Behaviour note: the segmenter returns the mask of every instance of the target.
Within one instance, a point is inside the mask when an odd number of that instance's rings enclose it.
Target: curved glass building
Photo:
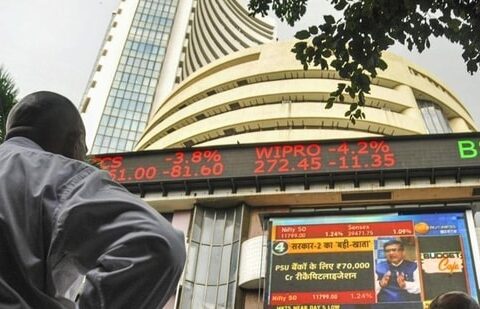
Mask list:
[[[343,82],[335,71],[315,69],[303,70],[290,51],[293,42],[277,42],[243,50],[220,59],[200,69],[179,84],[165,100],[159,103],[137,147],[138,150],[264,142],[290,141],[385,135],[390,136],[475,131],[475,124],[467,110],[448,87],[420,67],[398,56],[388,53],[384,56],[389,68],[373,80],[371,92],[366,98],[365,118],[354,125],[344,115],[351,101],[347,99],[344,104],[337,102],[332,109],[324,109],[330,92],[336,89],[338,83]]]
[[[273,40],[275,36],[274,26],[266,21],[248,16],[248,12],[234,0],[217,1],[211,0],[122,0],[117,10],[113,13],[109,28],[98,56],[80,107],[81,113],[87,129],[86,136],[88,149],[93,153],[102,153],[132,150],[144,129],[149,117],[150,111],[156,109],[154,102],[161,101],[169,94],[174,85],[205,65],[232,52]]]

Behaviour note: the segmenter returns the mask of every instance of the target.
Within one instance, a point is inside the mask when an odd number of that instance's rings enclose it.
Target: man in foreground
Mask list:
[[[171,224],[141,200],[110,179],[106,173],[83,162],[86,154],[84,125],[75,106],[65,97],[49,92],[38,92],[27,96],[12,109],[8,118],[6,140],[0,147],[0,308],[44,309],[67,308],[162,308],[176,288],[185,260],[185,251],[183,234],[173,229]],[[76,305],[73,300],[77,294],[75,288],[85,275],[84,288]]]
[[[420,301],[420,287],[417,263],[405,259],[405,252],[403,243],[400,241],[395,239],[387,242],[383,245],[386,260],[377,264],[376,270],[377,276],[377,298],[378,302],[399,302]]]

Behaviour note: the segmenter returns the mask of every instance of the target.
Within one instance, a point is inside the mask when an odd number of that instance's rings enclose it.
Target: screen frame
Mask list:
[[[264,235],[266,239],[266,267],[265,280],[263,280],[263,296],[264,308],[268,308],[267,305],[268,297],[267,293],[271,293],[271,289],[267,286],[271,278],[271,274],[270,270],[272,261],[271,242],[271,236],[273,224],[271,219],[307,218],[320,216],[324,217],[337,218],[358,216],[379,215],[393,216],[410,215],[430,215],[433,213],[441,213],[445,214],[452,213],[463,213],[465,226],[466,235],[461,238],[468,242],[470,258],[470,267],[472,272],[473,282],[469,278],[469,274],[465,275],[471,290],[475,290],[476,296],[480,301],[480,254],[473,213],[472,206],[467,203],[461,203],[454,206],[441,208],[435,207],[431,209],[404,209],[400,208],[393,210],[378,210],[380,211],[371,210],[360,213],[356,210],[342,211],[325,211],[325,213],[312,212],[288,213],[263,213],[259,214],[260,219],[263,223],[263,226],[266,231]],[[476,286],[471,286],[473,284]]]
[[[465,212],[467,227],[468,233],[468,237],[470,241],[470,247],[472,248],[471,252],[473,260],[473,268],[474,266],[477,287],[480,289],[480,248],[478,240],[473,211],[470,209],[466,209]],[[474,250],[475,247],[478,250]]]

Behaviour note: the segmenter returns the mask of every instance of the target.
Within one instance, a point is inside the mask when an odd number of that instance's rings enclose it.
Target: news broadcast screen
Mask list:
[[[478,255],[478,246],[472,244],[474,230],[471,211],[422,214],[389,214],[280,218],[271,218],[269,222],[269,240],[268,245],[264,308],[287,309],[351,309],[384,308],[421,309],[426,308],[432,299],[439,294],[447,291],[458,290],[467,292],[478,300],[478,286],[474,260]],[[473,232],[469,234],[469,227]]]

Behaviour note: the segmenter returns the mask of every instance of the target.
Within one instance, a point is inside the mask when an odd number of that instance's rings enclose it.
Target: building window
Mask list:
[[[224,209],[205,208],[197,205],[193,216],[185,274],[178,308],[184,309],[191,308],[235,308],[235,300],[238,292],[237,281],[243,220],[246,206],[242,205],[236,208]]]
[[[233,103],[232,103],[228,106],[230,106],[231,110],[236,110],[241,108],[241,105],[237,102]]]
[[[145,127],[158,80],[161,67],[165,54],[165,46],[167,45],[172,23],[170,19],[167,26],[164,22],[167,12],[176,12],[178,0],[163,1],[139,0],[128,35],[121,54],[120,59],[108,97],[104,112],[101,118],[101,122],[105,121],[113,130],[116,140],[108,144],[98,143],[94,140],[94,146],[91,153],[97,153],[101,150],[111,152],[130,151],[136,143]],[[135,112],[140,113],[138,119],[132,121],[124,115]],[[97,135],[106,133],[99,128]],[[106,41],[111,41],[113,37],[109,35]],[[112,21],[113,28],[117,21]]]
[[[423,117],[428,133],[431,134],[452,133],[452,130],[447,119],[444,114],[442,110],[438,105],[434,103],[429,101],[419,100],[417,103]]]
[[[225,129],[224,132],[225,136],[229,136],[237,134],[236,133],[236,129],[234,128],[228,128],[230,129]]]
[[[201,120],[207,118],[204,114],[200,114],[196,116],[195,115],[196,120]]]
[[[241,81],[237,81],[237,85],[240,86],[244,86],[248,84],[248,81],[246,80],[239,80]]]

